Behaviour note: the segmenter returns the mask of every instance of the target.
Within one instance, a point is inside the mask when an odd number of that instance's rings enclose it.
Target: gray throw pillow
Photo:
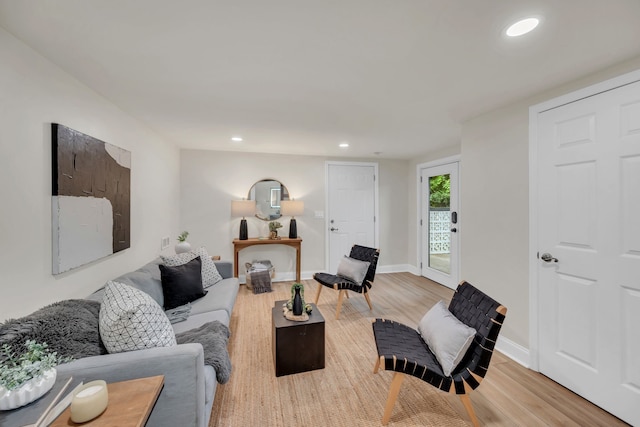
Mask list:
[[[360,285],[362,284],[367,273],[370,263],[368,262],[357,260],[349,257],[345,255],[340,262],[338,266],[337,272],[337,276],[346,278],[351,280]]]
[[[167,347],[176,345],[175,334],[168,318],[163,310],[153,298],[144,292],[117,282],[109,281],[106,286],[104,295],[99,315],[100,335],[108,353],[116,353],[141,349],[159,347]]]
[[[477,330],[466,325],[456,318],[447,308],[442,300],[432,307],[424,316],[421,320],[418,327],[418,331],[433,353],[441,366],[445,376],[450,376],[452,372],[462,359],[473,341]]]

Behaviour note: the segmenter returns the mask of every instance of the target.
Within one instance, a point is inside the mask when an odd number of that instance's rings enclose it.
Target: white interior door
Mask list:
[[[632,425],[640,425],[640,242],[640,82],[631,84],[552,109],[538,114],[537,140],[538,172],[538,254],[540,258],[537,265],[539,367],[541,372]]]
[[[327,192],[328,214],[327,220],[328,244],[328,272],[336,273],[338,264],[343,255],[348,255],[354,244],[371,247],[377,247],[376,226],[377,164],[367,163],[347,163],[327,162]]]
[[[456,289],[459,279],[459,231],[460,227],[458,207],[458,161],[446,164],[421,169],[421,198],[421,228],[421,274],[425,277],[444,285],[452,289]]]

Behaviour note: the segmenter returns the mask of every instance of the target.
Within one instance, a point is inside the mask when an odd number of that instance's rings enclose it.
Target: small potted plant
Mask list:
[[[179,243],[176,244],[175,249],[176,254],[178,254],[188,252],[191,250],[191,245],[186,240],[189,234],[189,232],[187,231],[183,231],[178,237],[177,239]]]
[[[282,224],[278,221],[271,221],[269,224],[270,235],[270,239],[278,239],[278,232],[277,230],[282,227]]]
[[[286,307],[296,316],[300,316],[303,312],[307,314],[311,314],[312,310],[312,306],[304,301],[304,285],[300,283],[294,283],[291,288],[291,299],[286,303]]]
[[[8,410],[23,406],[39,398],[51,388],[55,382],[57,372],[55,368],[58,364],[69,362],[70,358],[59,357],[56,352],[51,352],[46,343],[40,344],[32,340],[25,341],[26,351],[20,354],[15,353],[10,345],[4,344],[0,350],[0,410]]]

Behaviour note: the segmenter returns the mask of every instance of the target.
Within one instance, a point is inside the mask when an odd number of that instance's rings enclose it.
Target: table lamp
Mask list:
[[[281,203],[281,211],[282,215],[288,216],[292,216],[290,221],[289,234],[289,238],[297,238],[297,226],[295,218],[296,215],[302,215],[304,212],[304,202],[299,200],[282,200]]]
[[[231,212],[232,216],[237,217],[243,217],[240,223],[239,236],[239,240],[247,240],[248,236],[247,223],[245,217],[255,214],[256,206],[255,200],[232,200],[231,205]]]

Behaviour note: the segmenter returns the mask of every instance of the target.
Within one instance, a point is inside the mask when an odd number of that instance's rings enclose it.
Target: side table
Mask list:
[[[272,311],[272,348],[276,377],[325,368],[325,320],[315,304],[311,303],[312,311],[307,321],[301,322],[288,320],[283,315],[282,307],[286,300],[276,301]]]
[[[107,409],[98,417],[88,422],[80,424],[73,423],[70,418],[70,406],[50,425],[54,427],[81,426],[102,427],[114,426],[125,427],[144,427],[163,387],[164,375],[157,376],[112,383],[107,384],[109,399]]]

